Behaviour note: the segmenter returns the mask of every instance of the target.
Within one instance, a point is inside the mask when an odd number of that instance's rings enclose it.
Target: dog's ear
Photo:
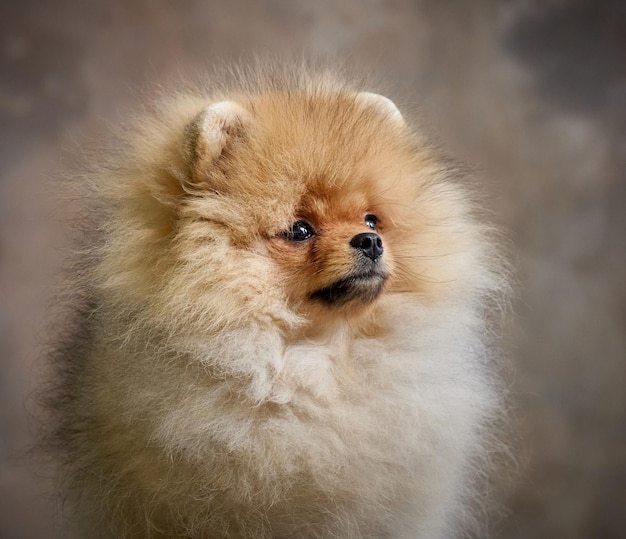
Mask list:
[[[356,97],[358,102],[364,106],[374,108],[387,115],[388,118],[393,121],[400,124],[404,124],[405,121],[401,113],[393,101],[382,95],[370,92],[359,92]]]
[[[184,149],[185,159],[190,167],[191,175],[194,181],[200,181],[205,180],[221,159],[228,155],[236,144],[245,138],[245,125],[249,115],[247,111],[240,105],[232,101],[222,101],[210,105],[185,127],[185,144]]]

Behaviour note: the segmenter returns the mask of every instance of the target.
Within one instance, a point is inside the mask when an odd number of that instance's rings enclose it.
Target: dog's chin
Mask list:
[[[388,278],[388,274],[384,271],[380,269],[371,269],[367,271],[351,273],[312,293],[309,299],[330,309],[341,307],[348,305],[368,305],[374,302],[380,295]]]

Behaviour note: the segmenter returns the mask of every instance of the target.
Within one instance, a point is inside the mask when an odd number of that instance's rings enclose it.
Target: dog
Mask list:
[[[231,82],[166,97],[133,120],[119,151],[101,157],[75,183],[88,194],[90,214],[72,275],[72,295],[51,360],[57,373],[50,401],[52,436],[72,521],[84,536],[138,538],[446,538],[469,532],[473,505],[482,495],[480,477],[486,473],[496,423],[502,408],[492,314],[504,300],[507,277],[492,229],[483,219],[463,172],[431,144],[391,100],[325,72],[300,68],[290,70],[256,69],[233,76]]]

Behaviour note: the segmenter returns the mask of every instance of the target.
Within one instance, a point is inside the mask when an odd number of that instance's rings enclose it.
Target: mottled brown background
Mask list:
[[[505,339],[516,371],[511,382],[515,401],[517,478],[501,487],[499,497],[509,509],[506,519],[492,530],[497,538],[626,538],[626,273],[626,145],[626,3],[587,0],[504,1],[388,0],[256,0],[202,1],[135,0],[123,2],[59,0],[4,2],[0,4],[0,537],[32,539],[57,536],[42,477],[19,457],[32,439],[24,404],[37,376],[36,355],[47,303],[54,294],[64,237],[59,224],[67,217],[52,201],[56,172],[79,143],[105,133],[107,124],[119,120],[136,99],[132,89],[200,70],[218,59],[230,60],[253,51],[270,54],[303,51],[349,61],[355,68],[373,72],[388,82],[400,104],[419,103],[426,126],[455,156],[482,169],[496,219],[510,231],[520,282],[517,328]]]

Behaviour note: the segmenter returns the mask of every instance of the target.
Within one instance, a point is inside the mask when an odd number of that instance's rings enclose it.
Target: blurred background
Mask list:
[[[219,60],[231,61],[254,52],[268,55],[303,52],[349,63],[357,71],[372,73],[385,82],[400,107],[417,105],[426,130],[455,157],[478,168],[496,221],[508,231],[520,282],[516,321],[504,340],[513,368],[511,379],[517,470],[498,486],[498,497],[506,508],[505,518],[492,524],[492,538],[626,538],[626,3],[622,1],[564,0],[455,1],[451,0],[234,0],[128,0],[124,2],[57,0],[0,1],[0,539],[38,539],[58,536],[43,474],[22,455],[33,439],[24,404],[37,379],[37,357],[46,309],[54,295],[66,236],[61,230],[67,215],[54,202],[55,183],[68,155],[79,153],[77,144],[97,138],[132,109],[140,89],[187,74],[194,76]]]

